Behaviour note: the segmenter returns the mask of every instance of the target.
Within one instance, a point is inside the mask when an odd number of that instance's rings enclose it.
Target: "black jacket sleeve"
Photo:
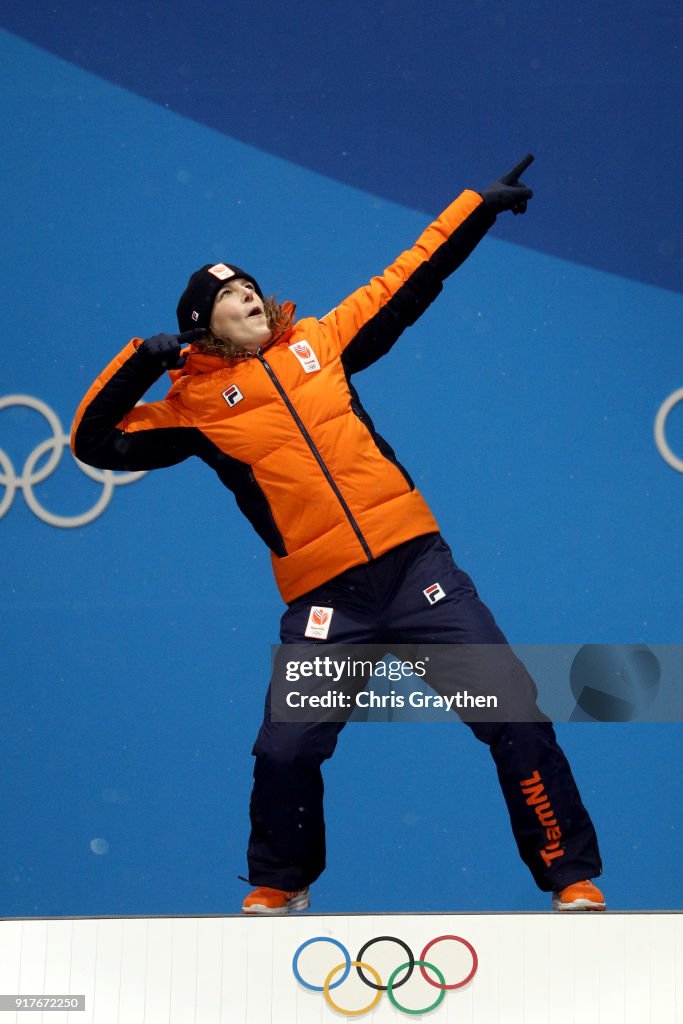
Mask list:
[[[126,346],[95,381],[79,406],[72,429],[71,445],[74,456],[86,464],[101,468],[136,471],[153,469],[177,464],[195,453],[199,432],[183,418],[176,404],[168,400],[137,406],[138,402],[159,376],[157,368],[150,365],[138,352],[139,338]]]

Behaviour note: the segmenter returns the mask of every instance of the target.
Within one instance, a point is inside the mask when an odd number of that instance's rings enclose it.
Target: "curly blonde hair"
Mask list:
[[[228,360],[234,360],[250,357],[252,353],[246,352],[233,342],[228,339],[219,338],[207,329],[205,336],[194,343],[195,347],[204,354],[215,355]],[[291,326],[293,318],[293,309],[290,304],[281,305],[274,296],[264,297],[264,311],[268,325],[271,330],[271,336],[269,344],[278,338]]]

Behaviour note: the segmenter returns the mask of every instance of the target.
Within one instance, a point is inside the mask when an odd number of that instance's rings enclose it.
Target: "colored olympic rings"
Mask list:
[[[318,936],[308,939],[299,946],[293,956],[292,969],[295,977],[302,986],[313,991],[323,992],[325,1000],[332,1009],[348,1016],[358,1016],[370,1012],[381,999],[382,992],[386,991],[392,1005],[406,1014],[424,1014],[436,1008],[444,999],[447,991],[461,988],[470,982],[478,969],[478,957],[475,949],[469,941],[459,936],[450,934],[435,937],[426,944],[418,959],[414,957],[411,948],[401,939],[386,934],[370,939],[360,948],[354,960],[341,942],[329,936]],[[445,941],[453,941],[465,947],[471,956],[472,966],[464,977],[448,983],[440,969],[425,959],[428,952],[436,945]],[[325,942],[337,947],[344,959],[330,969],[321,984],[315,984],[302,976],[299,966],[301,954],[314,944]],[[379,942],[392,942],[398,944],[409,959],[391,971],[385,986],[378,971],[362,959],[370,947]],[[427,1006],[417,1009],[410,1009],[399,1002],[394,993],[412,977],[415,966],[419,967],[424,980],[439,991],[437,998]],[[346,981],[353,966],[359,978],[368,987],[377,991],[367,1006],[355,1009],[343,1008],[330,993]],[[374,981],[369,979],[364,972],[372,976]],[[437,982],[428,972],[437,977]]]
[[[427,953],[433,946],[442,941],[451,940],[459,942],[467,948],[472,958],[472,966],[470,972],[461,980],[455,983],[448,985],[444,983],[443,987],[447,990],[451,990],[462,987],[468,983],[474,976],[478,967],[478,957],[475,949],[467,940],[461,937],[453,935],[444,935],[433,939],[425,946],[421,954],[423,960]],[[421,972],[425,980],[429,981],[423,967],[421,967]]]
[[[405,968],[408,964],[401,965],[392,972],[388,985],[388,993],[390,1000],[395,1007],[406,1013],[413,1014],[423,1014],[429,1012],[434,1009],[442,1002],[445,997],[446,991],[445,977],[436,966],[424,960],[421,959],[410,963],[418,965],[429,984],[441,990],[435,1001],[427,1006],[419,1009],[410,1009],[400,1004],[393,995],[393,987],[392,983],[396,974]],[[439,977],[441,984],[437,984],[429,979],[425,972],[425,968],[429,968]]]
[[[317,942],[328,942],[338,947],[342,953],[345,959],[344,970],[342,977],[333,985],[328,987],[334,988],[342,984],[346,979],[350,971],[351,963],[350,956],[348,952],[341,942],[330,937],[319,936],[309,939],[300,945],[294,955],[292,966],[293,972],[298,982],[306,988],[317,991],[323,991],[325,985],[314,985],[306,981],[300,974],[298,968],[298,963],[300,955],[304,949]]]
[[[27,505],[37,518],[51,526],[69,528],[84,526],[98,517],[109,504],[115,487],[135,481],[145,474],[144,472],[129,472],[115,473],[110,470],[95,469],[74,458],[77,467],[91,479],[102,485],[102,492],[91,508],[78,515],[65,516],[52,513],[40,503],[34,492],[34,487],[41,483],[55,471],[65,449],[69,448],[70,438],[64,431],[57,415],[51,407],[41,400],[30,395],[14,394],[0,398],[0,410],[16,407],[25,407],[41,413],[53,435],[41,442],[30,452],[19,474],[6,452],[0,449],[0,484],[6,488],[0,504],[0,519],[11,507],[16,491],[22,490]]]
[[[381,979],[379,974],[373,967],[358,960],[351,961],[351,966],[355,966],[360,971],[362,967],[370,972],[376,979],[379,984],[371,986],[379,990],[367,1006],[355,1010],[342,1007],[332,999],[329,993],[330,988],[335,986],[330,985],[331,980],[338,971],[345,967],[345,964],[340,964],[333,968],[328,974],[325,980],[324,989],[324,994],[327,1002],[334,1010],[347,1016],[358,1016],[368,1012],[375,1007],[381,998],[382,993],[380,985]]]
[[[390,936],[380,936],[367,941],[359,951],[357,956],[357,960],[362,960],[365,953],[369,947],[378,942],[395,942],[401,946],[409,958],[407,966],[409,968],[404,978],[393,986],[395,988],[399,987],[407,982],[411,976],[413,972],[415,964],[412,953],[409,946],[400,939]],[[387,990],[388,986],[376,985],[366,979],[362,974],[362,970],[359,966],[356,971],[363,982],[370,987],[382,990]]]

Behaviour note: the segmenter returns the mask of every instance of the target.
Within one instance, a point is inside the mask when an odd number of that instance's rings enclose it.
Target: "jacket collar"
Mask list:
[[[174,384],[183,377],[212,373],[229,365],[253,358],[255,354],[245,353],[230,360],[227,360],[220,356],[202,353],[195,345],[191,345],[184,366],[178,369],[169,371],[169,376]],[[274,346],[286,343],[291,336],[294,325],[295,304],[291,302],[286,302],[282,305],[285,313],[291,314],[291,325],[281,333],[272,337],[263,347],[261,351],[265,351]]]

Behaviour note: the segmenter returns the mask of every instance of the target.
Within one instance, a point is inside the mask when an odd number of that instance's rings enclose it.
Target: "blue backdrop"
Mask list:
[[[564,14],[547,5],[481,2],[427,16],[396,0],[374,11],[361,4],[288,5],[286,18],[259,2],[188,11],[179,5],[67,4],[2,13],[4,214],[7,238],[0,277],[6,354],[0,404],[0,532],[3,554],[3,840],[0,856],[4,916],[234,912],[241,902],[253,742],[282,608],[264,549],[211,473],[191,462],[115,487],[106,508],[97,507],[104,486],[80,472],[60,443],[81,397],[98,371],[128,338],[173,329],[176,298],[196,265],[228,258],[252,270],[268,291],[297,301],[300,315],[321,314],[391,261],[462,187],[485,185],[530,149],[538,156],[527,177],[537,193],[525,218],[502,218],[434,305],[388,356],[357,379],[361,397],[430,502],[446,537],[509,637],[518,643],[681,643],[683,403],[666,420],[667,461],[654,443],[653,424],[662,403],[682,386],[680,224],[675,221],[682,143],[669,124],[683,97],[672,41],[681,16],[674,3],[623,4],[620,24],[580,3]],[[545,909],[517,856],[488,752],[456,724],[349,725],[328,768],[329,869],[316,886],[315,910]],[[614,909],[681,908],[680,726],[590,724],[558,727],[599,832],[610,904]]]

